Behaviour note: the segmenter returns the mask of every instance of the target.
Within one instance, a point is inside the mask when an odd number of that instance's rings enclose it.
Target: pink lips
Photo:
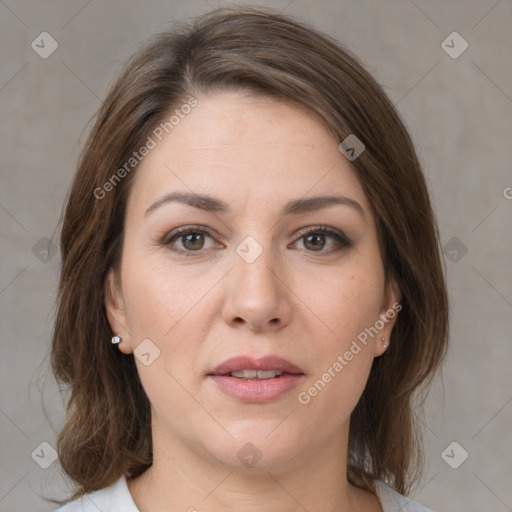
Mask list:
[[[288,361],[278,356],[267,356],[257,359],[247,356],[238,356],[226,360],[211,371],[208,375],[225,394],[246,403],[265,403],[275,400],[297,385],[304,377],[302,370]],[[230,376],[232,372],[244,370],[276,370],[282,372],[281,376],[268,379],[254,380],[246,380]]]

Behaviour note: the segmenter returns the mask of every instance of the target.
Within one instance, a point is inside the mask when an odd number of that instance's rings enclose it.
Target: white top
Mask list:
[[[73,501],[54,511],[57,512],[140,512],[133,501],[126,482],[126,478],[122,477],[112,486],[89,494],[77,500]],[[375,481],[375,492],[382,506],[383,512],[432,512],[432,511],[405,497],[398,493],[385,483],[381,481]]]

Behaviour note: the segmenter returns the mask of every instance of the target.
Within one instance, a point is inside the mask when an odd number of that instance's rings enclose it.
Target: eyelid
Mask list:
[[[202,225],[187,225],[185,226],[181,226],[172,230],[163,236],[162,243],[169,243],[170,240],[174,238],[179,238],[178,234],[183,236],[191,232],[197,232],[204,233],[209,235],[214,239],[216,235],[214,231],[207,227]]]
[[[302,229],[295,235],[299,238],[311,233],[318,233],[331,235],[342,240],[346,245],[352,245],[352,242],[348,236],[342,231],[332,227],[325,225],[314,225]]]

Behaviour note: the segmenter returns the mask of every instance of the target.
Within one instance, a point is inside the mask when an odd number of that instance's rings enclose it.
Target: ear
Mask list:
[[[125,354],[129,354],[133,352],[129,332],[127,328],[127,319],[123,297],[121,287],[117,277],[113,269],[110,269],[105,282],[105,294],[104,298],[107,317],[113,333],[121,337],[122,341],[118,346],[119,350]]]
[[[402,308],[400,302],[402,295],[399,287],[394,277],[392,277],[387,280],[379,313],[379,321],[375,322],[379,329],[378,338],[374,346],[374,353],[376,357],[382,355],[390,344],[391,334],[399,313]]]

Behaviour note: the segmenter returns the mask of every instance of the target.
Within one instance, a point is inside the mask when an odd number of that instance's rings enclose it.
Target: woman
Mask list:
[[[421,455],[413,401],[439,368],[447,347],[448,307],[436,225],[423,175],[408,133],[386,95],[352,55],[326,36],[287,17],[264,9],[219,9],[176,31],[160,34],[131,59],[105,99],[81,158],[67,205],[61,239],[62,269],[51,363],[57,379],[71,388],[66,422],[56,443],[63,470],[78,485],[72,500],[59,511],[259,510],[272,511],[426,511],[406,496],[420,476]]]

